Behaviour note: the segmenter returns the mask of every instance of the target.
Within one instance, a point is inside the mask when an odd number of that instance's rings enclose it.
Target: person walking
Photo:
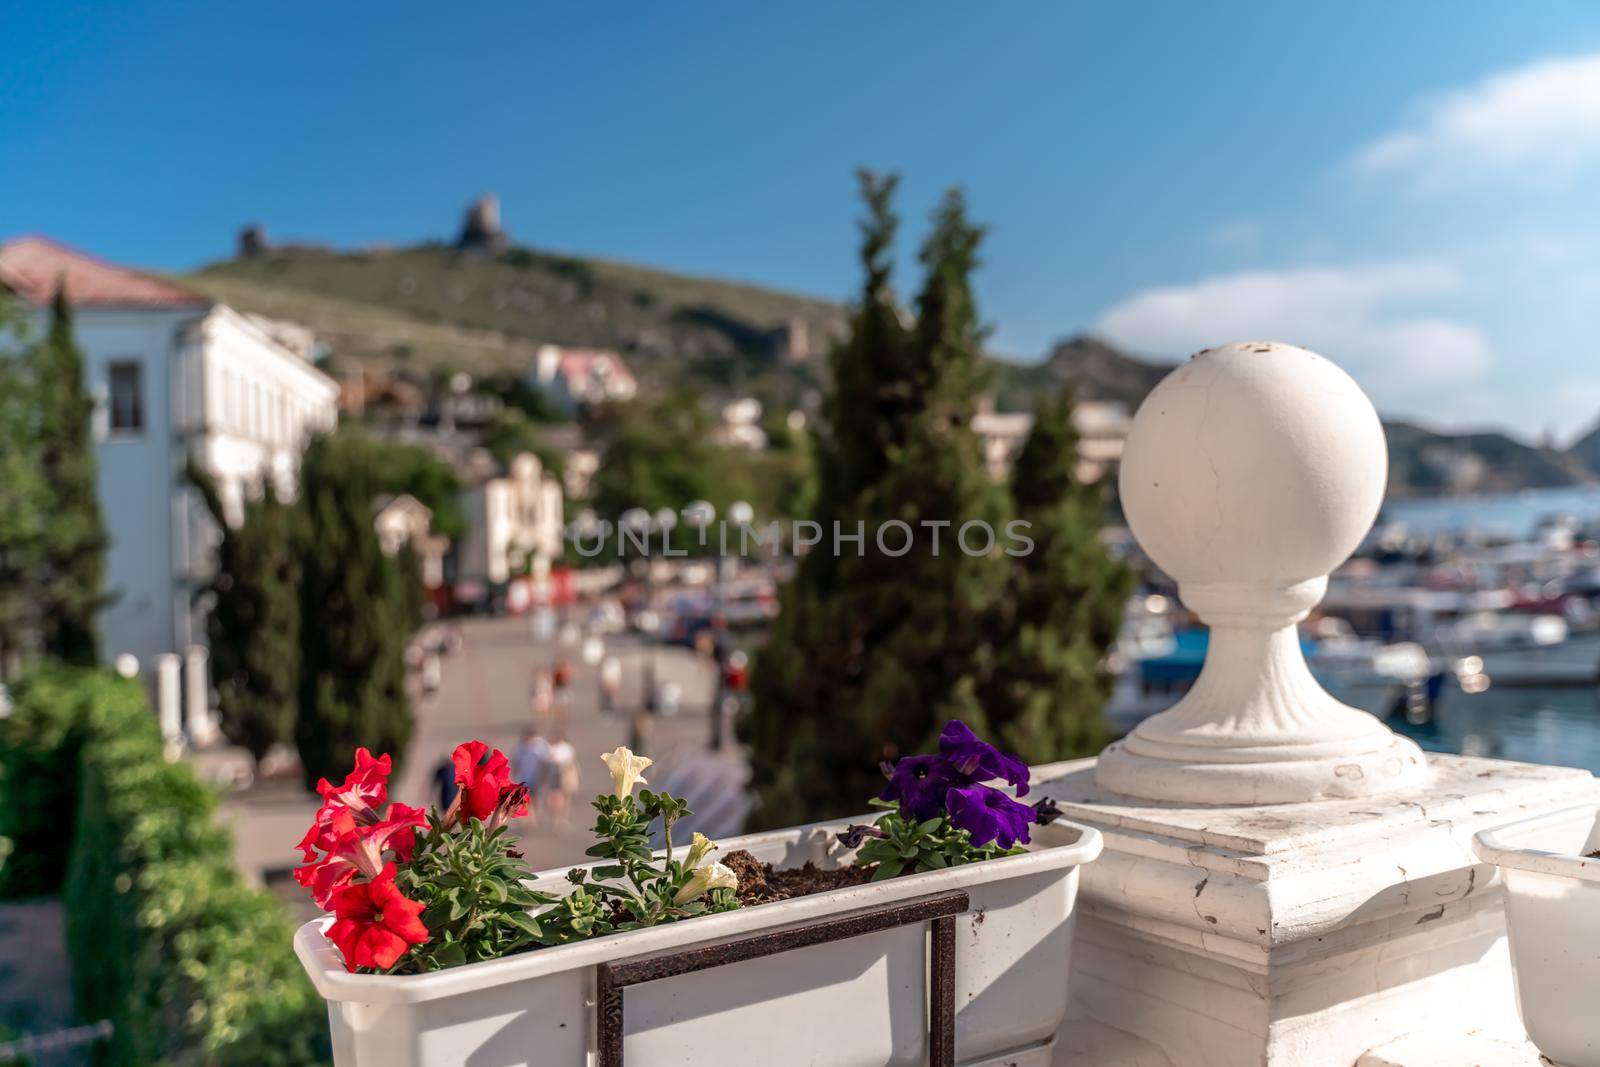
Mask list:
[[[551,671],[536,669],[533,674],[529,692],[529,701],[530,713],[535,724],[544,724],[549,722],[554,708],[555,692]]]
[[[601,714],[609,716],[615,714],[619,708],[619,700],[622,682],[622,663],[616,655],[606,655],[600,664],[598,673],[599,703]]]
[[[440,813],[448,812],[459,792],[453,760],[447,755],[439,761],[434,770],[433,777],[438,799],[438,809]]]
[[[570,661],[564,658],[557,662],[552,673],[553,698],[555,719],[558,729],[564,730],[570,720],[570,709],[571,689],[574,678],[574,670]]]
[[[565,828],[568,824],[571,799],[580,787],[581,775],[575,748],[564,734],[557,734],[549,746],[547,762],[548,774],[548,788],[546,794],[546,812],[558,827]]]
[[[549,776],[551,746],[541,735],[537,728],[530,726],[524,730],[512,756],[512,778],[528,788],[530,795],[530,816],[538,811],[542,794]]]

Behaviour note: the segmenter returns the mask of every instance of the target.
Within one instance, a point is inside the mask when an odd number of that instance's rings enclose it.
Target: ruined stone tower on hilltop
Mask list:
[[[473,251],[496,255],[505,252],[510,242],[501,224],[499,202],[496,194],[490,193],[479,197],[468,207],[456,246],[465,251]]]

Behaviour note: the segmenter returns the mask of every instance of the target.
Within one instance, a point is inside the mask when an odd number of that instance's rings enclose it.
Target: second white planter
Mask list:
[[[627,1067],[679,1067],[691,1063],[749,1063],[772,1067],[909,1067],[930,1062],[930,1026],[936,1033],[939,1001],[953,996],[954,1063],[977,1066],[999,1058],[1018,1067],[1044,1067],[1067,1007],[1069,958],[1079,866],[1098,856],[1103,843],[1096,830],[1061,820],[1036,830],[1028,854],[796,898],[418,976],[350,975],[322,932],[328,919],[305,924],[296,935],[296,949],[319,993],[327,1000],[337,1067],[575,1067],[600,1064],[607,1031],[619,1035]],[[776,867],[837,866],[849,859],[833,835],[858,818],[724,840],[723,852],[742,848]],[[952,950],[940,961],[936,923],[889,912],[912,901],[932,911],[954,911]],[[752,958],[723,958],[789,944],[798,930],[835,939]],[[826,927],[831,920],[878,911],[863,933]],[[564,870],[541,873],[534,887],[556,894],[570,888]],[[612,1005],[621,1023],[605,1024],[602,1004]],[[953,976],[952,988],[939,988],[942,975]],[[596,984],[633,983],[609,990]]]
[[[1557,1067],[1600,1067],[1600,1023],[1595,1010],[1596,991],[1600,989],[1600,859],[1587,855],[1600,848],[1600,806],[1586,805],[1513,823],[1475,835],[1474,849],[1480,859],[1498,866],[1505,878],[1507,927],[1518,1006],[1530,1039]]]

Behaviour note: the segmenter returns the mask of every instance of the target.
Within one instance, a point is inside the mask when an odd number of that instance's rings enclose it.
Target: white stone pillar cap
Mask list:
[[[1102,788],[1136,797],[1194,803],[1276,803],[1368,795],[1415,784],[1426,771],[1420,750],[1369,714],[1336,701],[1310,675],[1294,627],[1325,594],[1328,575],[1354,551],[1378,514],[1387,477],[1387,451],[1381,424],[1370,401],[1351,378],[1327,359],[1293,345],[1255,342],[1204,350],[1165,378],[1139,407],[1125,446],[1120,471],[1121,502],[1133,533],[1148,556],[1178,583],[1180,599],[1212,628],[1206,663],[1192,690],[1174,708],[1146,720],[1102,754],[1095,778]]]

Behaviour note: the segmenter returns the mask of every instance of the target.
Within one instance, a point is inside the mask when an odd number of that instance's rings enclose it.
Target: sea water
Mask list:
[[[1600,774],[1600,687],[1580,686],[1513,688],[1492,685],[1478,695],[1447,690],[1429,723],[1411,724],[1392,719],[1390,724],[1432,751],[1473,754],[1519,761],[1581,767]],[[1395,501],[1384,505],[1382,521],[1403,523],[1415,534],[1474,532],[1503,537],[1524,537],[1531,533],[1542,519],[1566,515],[1580,520],[1600,519],[1600,487],[1570,487],[1478,496]]]

